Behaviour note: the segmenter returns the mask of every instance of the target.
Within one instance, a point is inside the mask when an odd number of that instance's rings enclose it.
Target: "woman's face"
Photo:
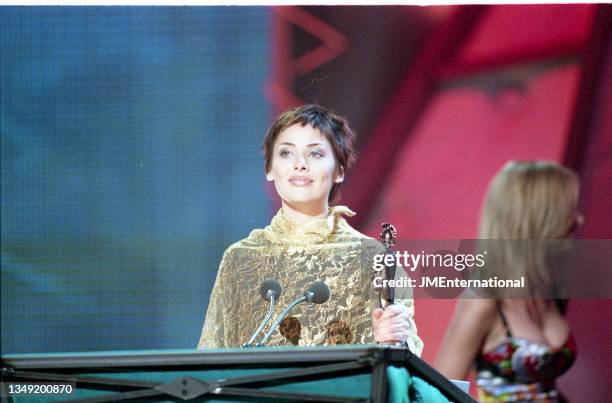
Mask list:
[[[276,190],[284,203],[295,209],[310,211],[327,207],[328,197],[333,184],[343,181],[343,173],[336,168],[336,163],[331,144],[319,130],[307,125],[303,127],[298,123],[282,131],[275,140],[272,159],[271,170],[266,174],[267,181],[274,181]]]

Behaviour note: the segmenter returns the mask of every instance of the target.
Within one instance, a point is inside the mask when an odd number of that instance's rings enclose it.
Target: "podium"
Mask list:
[[[0,367],[3,384],[38,382],[70,383],[74,386],[72,394],[36,396],[37,401],[104,402],[130,400],[140,402],[185,401],[328,402],[386,402],[388,394],[387,366],[405,367],[412,376],[417,376],[439,390],[448,400],[461,403],[475,401],[406,348],[376,345],[343,345],[345,346],[279,347],[202,350],[169,350],[8,355],[2,356]],[[30,401],[31,395],[22,397],[14,394],[2,401]]]

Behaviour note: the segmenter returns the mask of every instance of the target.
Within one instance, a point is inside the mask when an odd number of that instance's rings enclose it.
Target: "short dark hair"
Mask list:
[[[309,125],[318,130],[331,144],[336,162],[340,169],[345,170],[353,164],[357,155],[354,149],[355,133],[349,126],[347,120],[318,105],[310,104],[298,107],[284,112],[278,116],[267,130],[262,147],[264,153],[266,173],[270,172],[272,164],[273,152],[274,144],[279,134],[284,130],[296,124],[300,124],[303,127]],[[329,197],[329,202],[334,202],[339,199],[341,183],[334,183],[331,189]]]

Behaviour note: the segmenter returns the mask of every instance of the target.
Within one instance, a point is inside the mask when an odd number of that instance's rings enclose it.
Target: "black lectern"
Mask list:
[[[3,385],[16,382],[61,382],[74,384],[72,395],[36,396],[38,401],[100,402],[130,400],[141,402],[178,401],[215,401],[360,402],[387,402],[387,369],[389,365],[405,367],[411,375],[420,377],[436,388],[452,402],[475,402],[470,397],[420,359],[405,348],[375,345],[350,345],[345,346],[285,347],[202,350],[180,350],[14,355],[2,356],[1,371]],[[11,395],[15,402],[28,401],[33,396],[23,397]]]

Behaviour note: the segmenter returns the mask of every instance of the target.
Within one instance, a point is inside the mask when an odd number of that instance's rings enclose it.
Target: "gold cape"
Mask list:
[[[373,255],[385,251],[381,243],[360,233],[348,225],[342,215],[355,215],[345,206],[331,207],[327,217],[298,224],[290,220],[280,210],[265,229],[254,229],[248,237],[230,246],[224,253],[212,292],[198,348],[237,347],[248,341],[267,313],[269,305],[259,294],[260,284],[267,279],[273,279],[280,283],[283,289],[272,318],[256,341],[260,340],[284,307],[304,293],[312,282],[319,280],[324,281],[330,289],[330,299],[322,304],[304,303],[297,305],[281,323],[268,342],[268,346],[293,345],[330,345],[350,343],[356,344],[375,343],[372,326],[372,309],[381,305],[372,283]],[[407,340],[408,346],[413,353],[420,355],[424,344],[417,334],[412,297],[408,294],[396,298],[395,303],[407,305],[410,316],[411,332]]]

